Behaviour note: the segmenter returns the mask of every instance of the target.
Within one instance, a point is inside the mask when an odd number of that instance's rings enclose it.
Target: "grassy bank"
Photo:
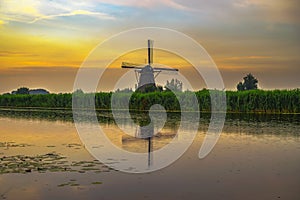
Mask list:
[[[262,90],[240,91],[226,91],[227,111],[230,112],[242,112],[249,113],[253,112],[262,113],[300,113],[300,89],[296,89],[292,90],[278,90],[266,91]],[[119,93],[114,100],[116,105],[123,104],[125,99],[130,97],[130,103],[129,108],[132,110],[147,110],[154,104],[159,104],[169,111],[176,111],[180,110],[180,103],[183,110],[193,110],[193,106],[195,103],[191,92],[181,92],[174,94],[171,92],[163,91],[165,92],[139,93],[134,93],[132,96],[128,93]],[[38,108],[67,109],[72,109],[72,94],[49,94],[47,95],[0,95],[0,107]],[[210,92],[207,90],[203,90],[195,92],[199,105],[199,110],[203,112],[211,112],[211,105]],[[112,93],[106,93],[102,92],[95,94],[95,104],[97,109],[103,109],[107,110],[111,109],[111,103]],[[92,94],[79,94],[84,99],[85,95],[94,95]],[[83,101],[82,106],[85,106]]]

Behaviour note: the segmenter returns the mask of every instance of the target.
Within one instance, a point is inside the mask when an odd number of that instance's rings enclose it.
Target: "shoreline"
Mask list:
[[[60,107],[18,107],[14,106],[8,107],[0,106],[0,111],[25,111],[36,112],[45,111],[49,112],[54,111],[52,112],[59,111],[70,111],[74,110],[72,108]],[[250,111],[243,112],[241,111],[230,111],[226,110],[225,114],[252,114],[265,115],[263,114],[272,115],[299,115],[300,113],[294,112],[276,112]],[[198,112],[196,111],[186,110],[180,111],[182,110],[166,110],[167,113],[179,113],[183,112],[188,113],[193,113]],[[129,109],[129,112],[148,112],[148,110]],[[204,111],[198,111],[200,113],[210,114],[213,113],[225,113],[223,112],[218,112]],[[96,108],[95,111],[102,111],[111,112],[111,109],[102,109]],[[114,109],[117,111],[126,111],[126,109]],[[93,111],[82,108],[80,108],[80,110],[91,111]],[[159,110],[155,110],[153,111],[161,112],[163,112]]]

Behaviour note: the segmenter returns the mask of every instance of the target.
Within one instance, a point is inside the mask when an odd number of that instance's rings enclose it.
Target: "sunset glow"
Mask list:
[[[295,88],[300,87],[299,70],[300,59],[299,55],[300,49],[299,33],[300,33],[299,1],[295,0],[290,1],[280,0],[276,1],[266,0],[261,1],[253,0],[195,1],[172,0],[154,1],[138,1],[134,0],[122,1],[92,0],[79,2],[71,1],[67,4],[59,0],[52,1],[48,0],[34,1],[35,0],[13,1],[3,0],[0,4],[0,93],[8,92],[21,86],[25,86],[33,88],[40,87],[46,88],[53,92],[70,92],[77,70],[93,48],[106,39],[115,34],[133,28],[150,26],[170,28],[184,33],[196,40],[205,48],[215,61],[221,72],[227,89],[235,89],[237,83],[245,74],[250,72],[256,75],[264,89],[285,88]],[[156,52],[157,61],[166,65],[173,65],[180,69],[185,69],[187,74],[191,74],[192,67],[170,55]],[[116,65],[110,67],[117,68],[121,61],[115,61]],[[108,59],[108,54],[98,59]],[[197,77],[191,77],[192,81],[197,81]],[[130,56],[137,57],[143,53],[132,55]],[[144,55],[139,60],[144,63]]]

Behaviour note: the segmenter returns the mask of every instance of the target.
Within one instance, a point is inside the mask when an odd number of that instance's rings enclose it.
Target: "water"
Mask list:
[[[0,199],[142,199],[300,199],[300,174],[300,141],[299,137],[300,115],[240,115],[234,114],[228,115],[223,132],[217,144],[211,153],[205,158],[200,160],[197,154],[205,136],[209,121],[209,114],[202,114],[198,133],[192,145],[184,155],[170,166],[155,172],[144,174],[129,174],[116,171],[107,167],[96,160],[88,153],[78,136],[69,111],[54,112],[26,111],[2,111],[0,113],[0,156],[1,160],[0,187]],[[115,145],[132,152],[148,152],[147,140],[135,139],[124,134],[116,125],[108,113],[101,113],[100,123],[108,137]],[[169,120],[159,137],[153,138],[153,150],[160,149],[176,136],[176,131],[180,122],[177,114],[169,114]]]

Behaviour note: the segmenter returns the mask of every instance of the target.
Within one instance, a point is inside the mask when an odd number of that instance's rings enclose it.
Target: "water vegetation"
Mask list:
[[[26,155],[20,155],[4,156],[0,157],[0,174],[17,173],[25,174],[35,172],[43,173],[48,172],[73,172],[84,173],[87,171],[91,171],[97,173],[105,172],[109,172],[110,168],[101,163],[97,160],[89,161],[68,161],[67,158],[61,155],[54,152],[49,153],[40,155],[32,155],[34,156]],[[92,167],[86,167],[88,166],[94,166]]]
[[[253,112],[260,113],[300,113],[300,89],[294,89],[292,90],[255,90],[233,91],[226,91],[227,112],[238,112],[249,113]],[[116,104],[123,104],[127,102],[124,99],[130,98],[129,108],[132,110],[148,110],[153,104],[161,104],[167,111],[194,110],[193,106],[194,104],[191,91],[179,92],[174,93],[170,91],[156,91],[154,92],[145,93],[137,92],[132,93],[124,92],[119,92],[114,99]],[[72,108],[72,93],[67,93],[65,94],[30,95],[26,94],[10,95],[0,95],[0,107],[5,108],[25,108],[33,110],[37,108],[42,108],[50,111],[54,109],[61,110],[58,112],[63,112]],[[76,96],[78,101],[82,101],[81,106],[84,107],[89,103],[85,101],[87,96],[90,95],[95,99],[95,103],[96,109],[109,110],[111,109],[112,92],[99,92],[101,93],[91,94],[80,93]],[[217,93],[221,91],[204,89],[193,93],[196,95],[199,105],[199,110],[203,112],[211,112],[211,102],[210,93],[214,92]],[[181,104],[182,108],[180,107],[179,100]]]

